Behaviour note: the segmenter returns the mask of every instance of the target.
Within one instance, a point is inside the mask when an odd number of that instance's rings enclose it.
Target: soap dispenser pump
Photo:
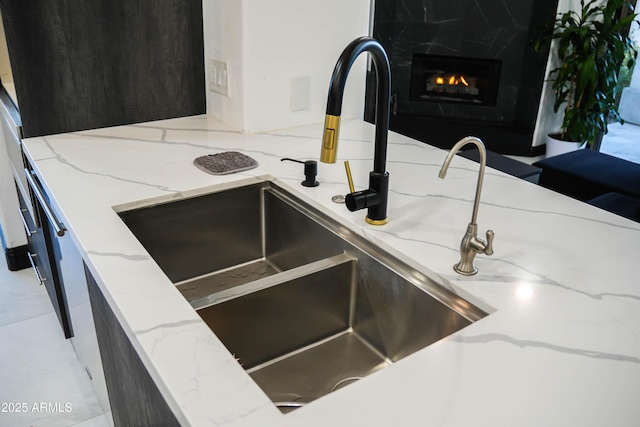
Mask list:
[[[306,187],[315,187],[319,185],[319,183],[316,179],[317,173],[317,161],[313,160],[302,161],[294,159],[288,158],[284,158],[280,161],[290,161],[298,163],[304,164],[304,170],[305,180],[300,183]]]

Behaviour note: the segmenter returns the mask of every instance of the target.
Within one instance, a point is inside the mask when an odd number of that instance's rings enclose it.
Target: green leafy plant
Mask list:
[[[613,120],[623,122],[617,110],[618,73],[625,62],[631,69],[638,54],[626,33],[636,16],[631,5],[625,0],[580,0],[581,10],[559,13],[553,22],[551,30],[547,32],[546,40],[556,40],[559,66],[551,71],[550,75],[555,96],[554,107],[555,113],[564,105],[564,114],[560,139],[568,141],[585,141],[590,145],[597,141],[606,132],[610,116]]]

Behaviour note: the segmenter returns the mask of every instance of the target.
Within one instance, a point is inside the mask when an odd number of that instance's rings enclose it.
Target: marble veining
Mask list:
[[[143,185],[148,185],[163,191],[171,192],[175,191],[163,186],[158,186],[145,182],[128,179],[123,178],[112,174],[103,173],[92,171],[84,170],[77,166],[76,166],[69,162],[63,157],[55,152],[55,151],[48,142],[46,137],[42,138],[55,156],[54,157],[39,159],[43,161],[50,160],[55,160],[64,165],[74,169],[79,172],[83,174],[90,175],[94,175],[106,177],[116,180],[121,180],[126,182],[138,184]]]
[[[550,350],[550,351],[559,352],[571,355],[577,355],[597,359],[610,360],[622,362],[627,362],[636,364],[640,364],[640,358],[637,357],[606,353],[590,350],[571,348],[540,341],[528,340],[520,340],[504,334],[486,334],[477,336],[458,336],[450,338],[450,341],[468,344],[485,344],[493,342],[505,342],[520,348],[530,348],[528,347]]]
[[[148,255],[127,255],[129,254],[111,252],[111,253],[96,251],[97,250],[92,250],[87,252],[95,256],[108,257],[116,257],[121,258],[132,261],[145,261],[153,259]]]
[[[342,161],[349,159],[356,186],[365,186],[372,166],[374,126],[357,120],[342,122],[340,160],[336,165],[319,164],[319,188],[301,187],[302,169],[280,158],[317,159],[320,149],[321,125],[250,135],[241,134],[204,115],[24,140],[25,150],[85,262],[176,417],[184,426],[279,426],[422,425],[426,426],[523,425],[635,426],[640,418],[640,406],[628,403],[631,396],[640,396],[640,291],[635,270],[639,224],[490,169],[485,176],[478,224],[496,230],[494,257],[477,257],[478,276],[462,277],[451,270],[459,256],[458,247],[469,219],[478,165],[460,156],[453,160],[447,181],[436,178],[446,153],[391,132],[387,167],[390,174],[389,224],[379,228],[365,224],[363,212],[350,212],[330,198],[348,191]],[[491,313],[487,317],[377,373],[288,414],[281,414],[196,313],[118,217],[116,211],[156,202],[182,198],[268,178],[367,239],[394,254],[426,276]],[[253,171],[214,177],[195,168],[191,162],[199,155],[234,149],[254,157],[260,165]]]
[[[154,331],[158,330],[162,330],[162,333],[165,334],[165,330],[171,328],[179,328],[190,324],[199,323],[198,319],[191,319],[175,322],[157,325],[148,329],[144,330],[139,330],[133,331],[137,334],[145,334]]]

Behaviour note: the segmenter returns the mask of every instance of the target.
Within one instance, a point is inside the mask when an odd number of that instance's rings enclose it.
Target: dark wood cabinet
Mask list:
[[[202,0],[92,0],[72,2],[64,0],[38,0],[28,1],[0,0],[0,4],[23,126],[23,137],[30,137],[206,113],[202,8]]]
[[[162,396],[108,304],[89,270],[85,267],[91,304],[105,376],[115,426],[127,427],[132,426],[179,426],[178,422]]]

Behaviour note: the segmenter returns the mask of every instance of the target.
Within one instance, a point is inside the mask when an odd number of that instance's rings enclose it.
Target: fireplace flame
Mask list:
[[[426,83],[426,88],[427,92],[446,93],[448,94],[478,96],[480,91],[477,85],[477,78],[473,76],[466,76],[458,72],[450,73],[440,71],[442,72],[433,73]]]
[[[471,85],[467,80],[464,75],[460,74],[445,75],[447,76],[440,75],[436,76],[432,80],[434,84],[439,85],[453,86],[462,85],[468,87]]]

